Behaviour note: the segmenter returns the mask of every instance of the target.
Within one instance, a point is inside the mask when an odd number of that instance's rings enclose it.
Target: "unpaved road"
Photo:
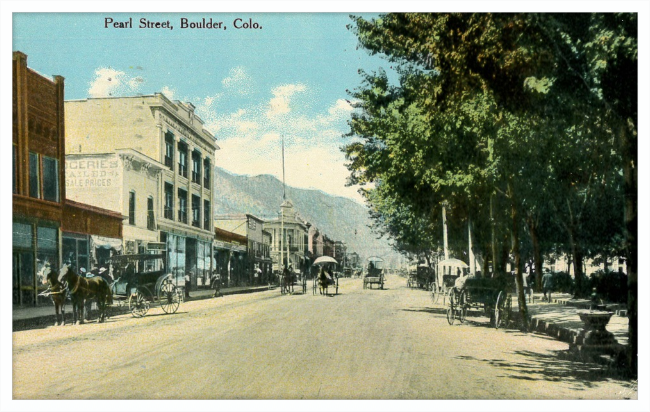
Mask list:
[[[359,279],[342,279],[338,296],[312,296],[310,284],[306,295],[281,295],[279,290],[183,303],[175,315],[166,315],[158,308],[152,308],[146,318],[136,319],[127,314],[110,318],[107,322],[13,332],[13,399],[614,399],[637,398],[635,384],[604,375],[598,366],[580,363],[557,356],[567,349],[566,344],[547,337],[487,327],[487,318],[471,318],[469,324],[449,326],[442,305],[433,305],[424,291],[407,289],[405,279],[389,276],[385,290],[363,290]]]

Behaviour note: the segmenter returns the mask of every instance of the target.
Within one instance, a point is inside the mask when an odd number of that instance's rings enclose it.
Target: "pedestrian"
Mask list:
[[[216,297],[223,296],[221,290],[221,280],[220,276],[218,272],[215,272],[211,279],[212,287],[214,291],[213,297]]]
[[[191,282],[191,277],[189,273],[186,273],[185,278],[185,288],[184,286],[185,292],[185,297],[188,298],[190,297],[189,293]]]
[[[551,300],[551,294],[553,286],[553,282],[552,275],[550,271],[546,271],[543,276],[541,282],[542,282],[543,292],[543,298],[549,302],[550,304]],[[547,296],[548,293],[548,298]]]

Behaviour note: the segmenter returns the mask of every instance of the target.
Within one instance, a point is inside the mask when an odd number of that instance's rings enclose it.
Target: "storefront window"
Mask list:
[[[56,269],[60,267],[58,260],[58,250],[57,246],[58,234],[58,230],[54,228],[42,227],[37,227],[37,253],[36,270],[37,274],[36,285],[36,289],[45,289],[43,274],[46,266]],[[39,297],[39,303],[47,303],[50,298]]]
[[[168,265],[168,271],[174,275],[179,284],[184,284],[185,266],[186,261],[185,250],[185,239],[186,238],[171,234],[167,234]]]

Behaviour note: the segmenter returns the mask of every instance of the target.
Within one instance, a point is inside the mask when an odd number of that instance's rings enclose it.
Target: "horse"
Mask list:
[[[327,295],[328,293],[328,286],[334,283],[333,279],[329,276],[325,270],[321,270],[320,274],[319,275],[319,286],[320,294],[323,295]]]
[[[96,298],[99,311],[99,315],[98,322],[104,322],[106,318],[107,306],[113,303],[111,288],[104,278],[97,276],[90,278],[85,278],[80,276],[76,273],[66,264],[61,269],[58,278],[58,282],[67,282],[69,286],[69,292],[72,300],[73,320],[73,324],[84,324],[84,317],[85,303],[87,299]]]
[[[59,282],[58,277],[58,273],[48,266],[44,269],[43,276],[44,274],[43,284],[47,283],[49,287],[45,293],[44,291],[44,296],[49,295],[51,298],[55,308],[56,321],[54,326],[61,326],[65,325],[65,302],[67,295],[67,284]]]
[[[282,277],[282,281],[281,286],[283,293],[293,293],[293,286],[297,279],[295,274],[294,272],[289,270],[285,270]]]

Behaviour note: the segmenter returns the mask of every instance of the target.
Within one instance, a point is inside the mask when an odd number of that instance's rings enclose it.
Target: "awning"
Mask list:
[[[95,235],[91,235],[91,248],[99,248],[110,249],[112,248],[119,252],[122,250],[122,239],[111,238]]]

